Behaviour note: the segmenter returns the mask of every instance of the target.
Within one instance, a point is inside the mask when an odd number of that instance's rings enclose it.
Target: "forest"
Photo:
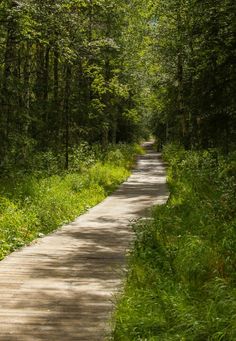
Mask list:
[[[171,194],[167,204],[154,210],[151,223],[137,224],[134,228],[137,238],[129,260],[129,272],[123,298],[119,300],[114,323],[114,340],[218,340],[231,341],[236,339],[235,265],[236,237],[235,233],[236,159],[236,6],[235,0],[127,0],[1,0],[0,7],[0,259],[21,246],[73,219],[100,201],[128,177],[136,154],[143,152],[139,146],[141,140],[155,138],[157,151],[163,151],[163,157],[168,165],[168,181]]]
[[[69,150],[84,140],[90,144],[99,143],[105,148],[109,143],[132,141],[147,133],[148,127],[160,140],[160,145],[166,141],[179,140],[188,148],[198,148],[219,147],[227,153],[235,143],[235,5],[233,0],[216,1],[164,0],[144,2],[140,0],[124,2],[120,1],[84,0],[37,1],[31,0],[2,0],[0,6],[0,134],[1,138],[0,153],[2,171],[18,165],[26,165],[36,152],[50,151],[55,154],[64,153],[64,167],[68,168]]]

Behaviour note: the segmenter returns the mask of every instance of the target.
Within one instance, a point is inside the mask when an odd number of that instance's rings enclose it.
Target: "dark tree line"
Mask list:
[[[209,0],[205,1],[189,0],[160,0],[155,3],[152,13],[153,24],[150,30],[153,38],[152,50],[153,60],[158,66],[152,85],[152,90],[156,95],[156,102],[152,109],[155,113],[154,120],[157,135],[163,140],[179,140],[189,147],[205,148],[212,147],[222,147],[226,152],[235,146],[236,138],[236,62],[236,4],[234,0]]]
[[[115,143],[119,141],[131,141],[144,133],[148,122],[151,129],[161,142],[176,140],[180,141],[188,147],[223,147],[226,152],[235,145],[236,72],[235,67],[236,35],[236,17],[235,2],[231,0],[210,0],[206,1],[192,0],[149,0],[145,2],[138,0],[123,1],[97,0],[2,0],[0,4],[0,164],[2,168],[12,164],[23,163],[35,152],[51,150],[56,153],[64,153],[67,168],[69,149],[84,140],[90,143],[100,143],[105,149],[108,143]]]
[[[129,82],[129,71],[125,66],[125,60],[130,59],[124,53],[124,39],[129,23],[130,4],[125,4],[121,1],[85,0],[61,0],[57,1],[47,0],[3,0],[0,5],[0,155],[2,167],[10,162],[23,162],[32,152],[50,150],[65,153],[65,163],[68,167],[68,151],[70,147],[84,140],[90,143],[99,143],[105,147],[110,142],[115,143],[119,141],[132,141],[136,136],[139,129],[140,115],[136,121],[129,112],[134,107],[133,92],[133,84]]]

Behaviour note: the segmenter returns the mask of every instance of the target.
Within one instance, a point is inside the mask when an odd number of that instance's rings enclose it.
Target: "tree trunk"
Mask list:
[[[64,111],[63,109],[65,120],[65,169],[68,170],[69,168],[69,150],[70,130],[70,109],[69,105],[70,99],[71,83],[71,66],[68,64],[66,67],[65,81],[64,98]]]
[[[11,122],[15,121],[12,119],[13,111],[11,107],[13,103],[12,102],[14,98],[13,93],[13,88],[14,66],[14,62],[16,59],[16,43],[17,23],[14,17],[10,16],[7,20],[7,34],[5,47],[4,62],[3,70],[2,93],[2,109],[0,112],[0,122],[2,139],[1,143],[0,152],[2,163],[7,162],[7,158],[9,149],[9,145],[8,142]],[[9,9],[12,10],[19,5],[14,1],[12,1],[9,6]]]
[[[58,99],[59,81],[59,53],[57,48],[55,48],[54,53],[53,73],[54,79],[53,78],[54,83],[53,90],[54,101],[55,109],[57,109],[58,103]]]
[[[177,23],[178,35],[179,43],[177,59],[177,82],[178,86],[177,105],[178,114],[180,121],[180,130],[181,128],[180,135],[182,140],[185,145],[189,144],[188,143],[187,138],[188,140],[187,123],[186,115],[184,107],[183,88],[183,73],[184,75],[183,68],[183,58],[182,45],[183,47],[182,38],[182,28],[181,7],[181,0],[180,2],[180,7],[178,8],[177,17]]]

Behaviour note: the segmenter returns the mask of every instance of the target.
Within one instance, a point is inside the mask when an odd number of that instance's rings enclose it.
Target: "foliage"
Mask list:
[[[226,152],[235,148],[236,140],[235,124],[236,114],[235,92],[236,88],[235,67],[234,58],[236,49],[235,2],[231,0],[216,1],[212,0],[201,2],[193,0],[158,0],[145,3],[146,20],[143,24],[145,28],[143,32],[143,43],[138,55],[142,65],[141,70],[137,68],[138,77],[142,74],[143,87],[139,94],[137,103],[143,108],[143,112],[147,114],[150,128],[160,140],[160,146],[167,141],[179,141],[189,148],[200,148],[217,147]]]
[[[73,149],[83,141],[99,144],[106,148],[109,143],[135,141],[142,135],[140,113],[126,116],[122,113],[134,110],[135,104],[133,100],[136,84],[129,80],[130,68],[125,62],[128,57],[124,48],[126,43],[123,38],[130,24],[130,5],[120,1],[90,1],[62,0],[58,2],[46,0],[41,3],[35,0],[2,0],[0,7],[0,163],[0,171],[6,171],[14,165],[27,164],[35,153],[46,152],[64,155],[64,166],[68,168],[69,149]]]
[[[129,258],[129,270],[124,295],[118,301],[118,308],[115,315],[114,340],[221,340],[230,341],[236,339],[236,326],[235,319],[236,305],[235,294],[236,274],[235,263],[236,235],[235,231],[236,223],[236,207],[235,203],[236,187],[236,162],[235,153],[225,157],[216,150],[193,152],[185,151],[181,146],[172,144],[164,147],[164,158],[169,164],[168,177],[171,191],[171,195],[167,204],[155,207],[150,221],[142,220],[134,226],[136,237],[134,247]]]
[[[0,259],[19,247],[28,243],[37,238],[49,233],[61,225],[73,220],[77,216],[83,213],[88,209],[101,201],[119,185],[123,181],[127,178],[131,164],[133,164],[136,153],[139,148],[136,146],[123,145],[109,147],[107,152],[102,155],[98,150],[92,152],[88,145],[84,144],[79,148],[77,148],[71,156],[73,159],[71,171],[61,173],[61,170],[57,168],[55,158],[48,154],[40,156],[41,162],[41,167],[37,162],[37,171],[26,174],[21,172],[11,177],[6,177],[0,181]],[[54,163],[51,166],[48,164],[44,172],[45,161]],[[35,157],[39,161],[39,155]]]
[[[193,0],[151,0],[111,1],[62,0],[58,2],[46,0],[41,3],[35,0],[1,0],[0,9],[0,169],[5,170],[14,164],[27,163],[33,153],[47,151],[64,155],[64,167],[68,167],[69,148],[73,148],[83,141],[99,144],[106,148],[109,143],[124,142],[134,142],[141,137],[149,135],[148,127],[159,139],[159,148],[167,141],[180,141],[187,147],[197,148],[220,147],[226,152],[234,149],[236,141],[235,122],[235,90],[236,86],[235,69],[235,4],[233,0],[209,1],[203,3]]]

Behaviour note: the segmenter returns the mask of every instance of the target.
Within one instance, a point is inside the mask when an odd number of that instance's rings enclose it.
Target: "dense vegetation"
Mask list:
[[[152,9],[151,35],[152,41],[149,56],[152,55],[153,61],[150,67],[150,75],[152,75],[151,90],[150,104],[153,112],[153,124],[156,128],[156,132],[162,143],[167,141],[180,140],[188,148],[200,148],[217,147],[222,149],[226,152],[235,147],[236,135],[235,131],[236,121],[236,104],[235,100],[236,80],[236,64],[234,63],[236,50],[236,4],[234,0],[210,0],[206,1],[186,0],[159,0],[154,2]]]
[[[129,170],[133,163],[136,153],[141,152],[140,147],[122,144],[116,147],[110,146],[106,153],[102,153],[98,146],[91,148],[86,145],[80,145],[74,152],[71,162],[72,167],[70,172],[62,171],[58,165],[58,160],[52,158],[48,159],[50,169],[45,170],[45,165],[41,171],[38,166],[34,171],[30,171],[30,173],[1,179],[0,184],[0,259],[17,248],[37,238],[49,233],[61,225],[72,220],[76,217],[101,201],[116,188],[118,184],[125,180],[129,174]]]
[[[135,11],[131,6],[120,1],[100,0],[64,0],[56,1],[46,0],[42,1],[30,0],[1,0],[0,5],[0,166],[2,171],[20,164],[24,166],[35,152],[49,151],[64,155],[64,166],[69,169],[69,160],[70,149],[82,141],[101,143],[105,149],[109,142],[132,141],[140,134],[141,114],[135,107],[135,96],[139,88],[134,83],[130,63],[131,53],[129,28],[132,24],[131,12]],[[136,39],[132,45],[132,53],[137,48]]]
[[[0,154],[2,170],[27,162],[35,152],[50,151],[59,154],[63,154],[65,167],[69,169],[69,157],[70,149],[82,141],[101,144],[105,149],[109,142],[132,141],[145,134],[147,124],[158,138],[160,146],[167,141],[180,140],[188,148],[220,147],[226,152],[235,147],[235,108],[236,70],[235,66],[236,34],[236,13],[234,0],[215,1],[177,0],[132,0],[128,1],[96,0],[66,0],[54,1],[44,0],[39,2],[35,0],[1,0],[0,8]]]
[[[136,238],[134,248],[129,258],[129,271],[124,296],[119,300],[114,333],[114,340],[194,340],[198,341],[215,340],[231,341],[236,339],[236,297],[235,293],[236,281],[236,236],[235,232],[236,224],[236,169],[235,154],[227,157],[220,155],[216,150],[197,152],[186,151],[182,148],[172,145],[165,147],[164,156],[169,165],[168,177],[171,193],[170,199],[166,205],[155,207],[150,221],[142,221],[134,227]]]
[[[135,228],[137,238],[130,262],[126,293],[119,305],[114,336],[115,340],[236,340],[235,321],[235,161],[236,131],[236,0],[125,0],[1,0],[0,7],[0,257],[71,219],[99,201],[127,176],[127,167],[136,149],[116,143],[132,143],[152,133],[156,137],[159,149],[167,143],[179,143],[186,149],[166,147],[165,157],[169,164],[169,180],[171,195],[168,204],[155,209],[151,221],[138,224]]]

